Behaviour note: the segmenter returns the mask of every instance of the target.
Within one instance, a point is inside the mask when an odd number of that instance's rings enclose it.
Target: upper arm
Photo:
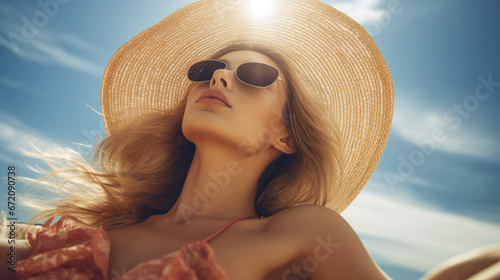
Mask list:
[[[454,256],[447,260],[446,260],[430,271],[421,279],[429,280],[442,279],[452,279],[456,277],[471,279],[497,279],[493,276],[500,277],[500,244],[496,244],[480,248]]]
[[[325,207],[309,205],[307,206],[300,206],[294,211],[289,213],[293,218],[294,227],[299,233],[301,239],[302,249],[302,254],[297,259],[299,266],[296,270],[297,277],[293,278],[291,274],[289,279],[303,279],[299,273],[308,274],[314,279],[322,280],[331,279],[363,279],[383,280],[390,279],[375,263],[369,255],[365,248],[356,234],[344,219],[337,213]]]

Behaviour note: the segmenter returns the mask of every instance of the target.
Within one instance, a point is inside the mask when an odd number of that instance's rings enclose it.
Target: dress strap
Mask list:
[[[241,220],[254,217],[259,217],[259,215],[251,215],[249,216],[241,217],[236,219],[229,222],[224,226],[214,233],[208,237],[203,240],[206,242],[207,242],[218,235],[219,234],[227,228],[232,224],[240,220]],[[261,215],[260,217],[262,218]]]

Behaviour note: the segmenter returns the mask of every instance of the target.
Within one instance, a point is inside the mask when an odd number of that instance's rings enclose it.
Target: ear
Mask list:
[[[284,153],[288,154],[292,154],[296,152],[296,147],[294,142],[292,138],[287,134],[275,140],[275,142],[273,144],[274,147],[278,150]]]

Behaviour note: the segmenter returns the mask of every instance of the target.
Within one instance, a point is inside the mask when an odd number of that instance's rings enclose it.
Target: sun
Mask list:
[[[249,1],[251,13],[256,16],[260,17],[269,15],[272,9],[272,0],[253,0]]]

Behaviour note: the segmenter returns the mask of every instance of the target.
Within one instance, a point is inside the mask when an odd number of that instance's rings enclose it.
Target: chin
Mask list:
[[[224,126],[212,118],[208,117],[202,118],[187,118],[183,119],[182,126],[182,131],[185,137],[190,141],[194,143],[197,141],[204,139],[209,136],[215,136],[213,135],[223,134],[223,130]]]
[[[206,144],[212,143],[214,145],[213,147],[217,146],[221,147],[221,145],[231,149],[234,148],[236,152],[239,144],[242,143],[242,139],[238,138],[234,130],[231,130],[229,125],[223,125],[206,119],[202,121],[195,120],[183,122],[182,127],[182,131],[187,140],[188,140],[194,144],[199,148],[201,143]]]

